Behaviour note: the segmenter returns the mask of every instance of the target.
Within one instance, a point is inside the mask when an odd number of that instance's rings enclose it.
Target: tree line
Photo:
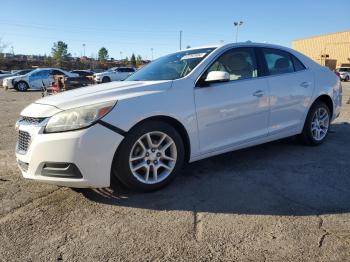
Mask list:
[[[57,66],[61,67],[63,63],[69,61],[72,57],[72,56],[68,51],[68,46],[65,42],[61,41],[58,41],[53,44],[53,46],[51,50],[52,58]],[[130,56],[130,60],[127,56],[125,59],[122,59],[124,64],[129,64],[134,67],[138,66],[143,64],[143,60],[141,55],[137,55],[136,57],[134,53]],[[107,48],[103,47],[101,47],[98,52],[98,58],[99,62],[103,63],[107,61],[109,58],[109,56]]]

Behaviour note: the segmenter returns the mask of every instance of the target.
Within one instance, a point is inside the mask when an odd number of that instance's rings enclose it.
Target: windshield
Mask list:
[[[338,72],[350,72],[350,68],[338,68]]]
[[[159,58],[138,71],[136,72],[126,79],[126,81],[140,81],[169,80],[173,80],[178,79],[184,77],[190,73],[206,56],[212,52],[216,48],[202,48],[204,49],[189,50],[176,53],[172,54]]]

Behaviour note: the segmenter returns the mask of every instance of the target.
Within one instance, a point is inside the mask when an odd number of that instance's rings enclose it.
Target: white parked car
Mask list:
[[[341,80],[346,81],[350,81],[350,67],[340,67],[335,70],[335,71],[339,73],[339,76]]]
[[[10,77],[24,75],[28,73],[34,69],[25,69],[23,70],[19,70],[11,71],[10,73],[4,74],[0,74],[0,86],[3,86],[3,79]]]
[[[94,76],[94,81],[97,83],[105,83],[113,81],[121,81],[125,79],[136,71],[136,69],[131,67],[115,67],[100,73],[95,73]]]
[[[29,89],[39,90],[45,86],[46,87],[51,86],[54,81],[54,75],[64,75],[68,77],[76,77],[80,75],[57,68],[38,68],[24,75],[10,77],[3,79],[3,87],[9,89],[13,88],[19,91],[26,91]]]
[[[149,191],[159,189],[171,181],[184,162],[191,162],[234,150],[252,146],[295,135],[309,145],[320,145],[326,138],[332,121],[340,114],[342,91],[339,78],[327,68],[321,66],[305,56],[289,48],[265,44],[242,43],[189,49],[159,58],[135,73],[123,82],[115,82],[73,90],[39,100],[24,109],[16,125],[19,133],[16,151],[17,160],[24,177],[54,184],[73,187],[108,187],[114,178],[134,190]]]

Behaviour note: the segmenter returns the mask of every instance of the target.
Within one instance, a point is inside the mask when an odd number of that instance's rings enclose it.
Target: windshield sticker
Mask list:
[[[181,60],[191,59],[198,58],[202,58],[208,53],[199,53],[195,54],[189,54],[182,57]]]

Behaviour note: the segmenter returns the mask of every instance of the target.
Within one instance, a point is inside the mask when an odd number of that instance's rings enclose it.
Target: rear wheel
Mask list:
[[[149,121],[141,124],[129,132],[121,144],[115,157],[113,165],[113,175],[121,182],[129,188],[139,191],[153,191],[161,188],[168,184],[175,178],[176,174],[183,164],[184,160],[184,147],[182,139],[178,132],[169,124],[158,121]]]
[[[348,75],[345,80],[345,81],[349,82],[350,81],[350,77]]]
[[[28,90],[29,88],[28,84],[24,81],[19,81],[19,82],[15,84],[15,88],[17,91],[24,92]]]
[[[306,144],[311,145],[318,145],[322,143],[326,138],[328,134],[329,130],[331,117],[329,108],[326,104],[320,101],[318,101],[313,104],[307,116],[304,126],[302,134],[300,136],[301,140]]]

